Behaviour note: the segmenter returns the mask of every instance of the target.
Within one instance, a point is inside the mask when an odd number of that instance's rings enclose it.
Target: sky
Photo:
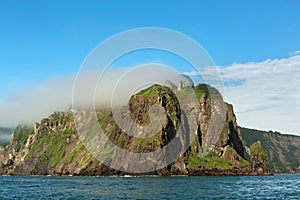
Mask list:
[[[193,0],[187,1],[171,0],[161,1],[156,0],[148,1],[129,0],[123,1],[91,1],[70,0],[60,1],[56,0],[42,1],[0,0],[0,65],[1,69],[0,78],[0,125],[6,125],[12,121],[9,116],[21,116],[26,119],[26,114],[35,107],[36,118],[40,117],[39,112],[45,117],[50,111],[43,106],[57,110],[68,106],[71,90],[75,76],[84,60],[97,45],[113,35],[130,29],[148,27],[160,27],[175,30],[188,36],[200,44],[209,54],[218,68],[224,81],[224,99],[233,104],[239,125],[251,128],[267,130],[274,130],[286,133],[300,134],[299,120],[300,106],[299,100],[300,96],[299,84],[300,76],[300,2],[296,0],[260,1],[201,1]],[[193,71],[185,67],[186,63],[169,55],[165,55],[149,52],[127,57],[116,64],[124,67],[149,62],[158,62],[175,66],[178,70],[192,75]]]

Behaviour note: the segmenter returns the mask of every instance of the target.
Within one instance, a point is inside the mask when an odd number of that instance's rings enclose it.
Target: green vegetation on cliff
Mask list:
[[[277,173],[281,173],[285,172],[289,173],[298,171],[300,166],[300,137],[293,135],[289,135],[281,134],[277,132],[269,131],[269,132],[251,129],[244,128],[240,128],[242,136],[246,146],[249,147],[253,143],[257,141],[261,142],[262,147],[266,153],[269,160],[269,166],[272,172]]]
[[[35,144],[32,149],[29,150],[27,158],[29,162],[30,161],[31,161],[37,157],[37,159],[39,159],[42,164],[50,164],[52,168],[53,167],[56,166],[59,162],[63,161],[64,156],[65,156],[67,145],[67,140],[73,135],[72,131],[66,131],[71,133],[60,133],[56,134],[52,133],[42,134],[37,134]]]
[[[203,157],[199,157],[199,154],[195,152],[192,152],[188,157],[188,162],[187,167],[192,169],[196,169],[200,167],[205,168],[211,169],[215,168],[220,169],[228,169],[232,168],[232,163],[231,165],[230,161],[224,159],[218,155],[214,154],[209,154]]]
[[[146,153],[159,150],[174,140],[179,148],[185,145],[185,142],[189,140],[191,134],[197,134],[188,149],[175,161],[167,167],[150,173],[162,175],[190,175],[197,174],[203,170],[226,170],[230,174],[251,174],[249,161],[245,160],[244,150],[232,106],[223,102],[221,95],[216,89],[204,84],[200,84],[194,87],[187,88],[183,87],[176,92],[165,86],[154,85],[137,93],[130,98],[128,107],[130,114],[130,120],[125,115],[122,123],[127,124],[131,120],[137,124],[138,130],[128,126],[126,131],[140,130],[139,134],[144,136],[143,128],[151,124],[149,130],[157,130],[156,134],[146,138],[135,137],[128,134],[118,126],[113,116],[111,109],[104,109],[96,113],[99,124],[108,139],[117,146],[124,150],[136,153]],[[83,175],[108,175],[121,174],[118,171],[103,165],[87,150],[85,144],[94,141],[98,136],[98,126],[94,126],[87,131],[82,141],[77,134],[73,117],[71,112],[56,112],[35,124],[33,128],[29,127],[21,127],[14,132],[13,139],[9,148],[10,157],[1,159],[2,164],[1,173],[11,174],[30,175],[34,174],[39,175],[51,174],[56,175],[66,174]],[[215,144],[210,143],[209,130],[216,125],[209,120],[214,117],[223,128],[218,139]],[[99,154],[110,156],[107,162],[112,162],[111,159],[122,155],[116,149],[101,143],[103,147]],[[188,101],[196,96],[197,101],[190,104],[189,110],[181,107],[178,98],[183,98]],[[194,126],[196,133],[191,133],[191,127],[187,120],[187,116],[195,115],[197,122]],[[218,114],[224,107],[226,112],[226,119],[218,118]],[[205,148],[211,151],[205,156],[200,156]],[[123,117],[123,111],[122,107],[117,115]],[[94,144],[96,150],[98,143],[96,139]],[[165,121],[162,122],[161,115],[165,116]],[[177,134],[179,130],[186,134]],[[212,95],[218,98],[212,100]],[[213,128],[210,130],[218,130]]]
[[[258,175],[267,175],[269,172],[268,162],[268,158],[267,155],[263,149],[260,141],[257,141],[250,146],[250,155],[251,167],[252,171],[256,173]]]
[[[33,133],[33,128],[26,126],[19,126],[14,130],[13,137],[13,142],[15,151],[18,152],[26,143],[29,135]]]

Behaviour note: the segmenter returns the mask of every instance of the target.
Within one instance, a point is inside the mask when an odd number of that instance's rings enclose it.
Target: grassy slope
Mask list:
[[[270,168],[274,172],[289,172],[297,170],[300,165],[300,159],[299,161],[300,153],[300,137],[292,135],[284,135],[277,132],[273,132],[271,131],[267,132],[258,130],[244,128],[240,128],[242,136],[246,146],[250,147],[251,144],[259,140],[261,143],[263,148],[268,155]]]

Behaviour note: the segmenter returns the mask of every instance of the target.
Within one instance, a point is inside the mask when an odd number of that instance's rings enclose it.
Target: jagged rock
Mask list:
[[[184,84],[182,80],[179,80],[178,87],[177,86],[177,91],[181,91],[184,86]]]
[[[246,156],[250,157],[250,151],[249,147],[255,142],[259,140],[264,150],[267,154],[269,163],[270,170],[274,173],[300,173],[300,167],[299,169],[300,163],[300,137],[295,135],[283,134],[278,132],[257,130],[253,129],[244,128],[240,128],[245,144],[246,151],[248,155]]]
[[[222,157],[226,160],[230,161],[234,161],[238,160],[238,157],[237,152],[228,145],[224,148],[223,152],[224,151],[222,155]]]
[[[179,91],[183,88],[190,87],[194,87],[194,84],[191,78],[188,76],[182,74],[178,76],[177,92],[178,91]],[[176,85],[169,80],[167,80],[164,85],[167,87],[168,87],[173,90],[176,89]]]
[[[183,86],[184,87],[194,87],[194,83],[190,77],[186,75],[182,74],[180,76],[180,80],[182,80]]]
[[[262,150],[261,142],[259,141],[257,141],[250,146],[250,164],[251,170],[254,175],[269,175],[270,173],[270,171],[268,165],[268,159],[267,155],[263,149]]]

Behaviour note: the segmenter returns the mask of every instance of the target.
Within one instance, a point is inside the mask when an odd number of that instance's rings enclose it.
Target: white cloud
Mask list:
[[[300,50],[292,53],[289,58],[277,59],[268,59],[261,62],[237,63],[227,66],[218,66],[219,71],[223,80],[223,85],[218,87],[226,101],[232,103],[234,106],[238,121],[238,124],[242,126],[264,130],[275,130],[284,133],[291,133],[300,134],[300,116]],[[207,67],[201,74],[210,80],[211,83],[214,78],[219,78],[216,75],[215,67]],[[190,72],[183,73],[190,76],[195,80],[194,77],[199,75],[195,70]],[[224,92],[221,91],[224,86]]]
[[[298,51],[291,52],[290,55],[291,56],[300,55],[300,50],[296,50]]]
[[[197,71],[191,71],[189,72],[183,72],[182,74],[189,76],[199,76],[199,72]]]
[[[286,133],[296,133],[300,134],[300,117],[299,119],[300,111],[300,55],[296,55],[288,58],[282,59],[267,60],[262,62],[254,62],[242,64],[234,64],[224,67],[219,67],[224,80],[230,80],[239,84],[227,85],[225,83],[225,100],[233,104],[236,112],[239,124],[247,127],[268,130],[277,130]]]

